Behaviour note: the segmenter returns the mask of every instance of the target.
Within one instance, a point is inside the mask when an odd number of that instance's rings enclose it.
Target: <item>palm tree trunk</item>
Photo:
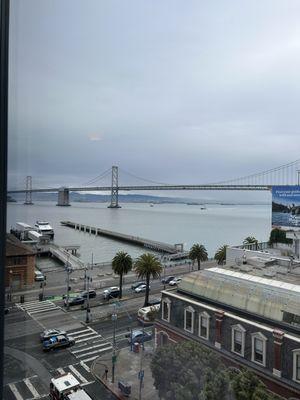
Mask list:
[[[145,298],[144,307],[147,307],[148,306],[149,296],[149,288],[150,278],[150,274],[147,274],[146,279],[146,287]]]
[[[119,285],[120,288],[119,299],[123,298],[122,297],[122,290],[123,278],[123,274],[120,274]]]
[[[200,259],[197,259],[198,266],[198,270],[200,270]]]

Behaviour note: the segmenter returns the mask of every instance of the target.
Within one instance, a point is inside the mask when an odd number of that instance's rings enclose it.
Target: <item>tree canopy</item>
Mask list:
[[[220,265],[224,264],[225,261],[226,263],[226,250],[228,246],[229,245],[223,245],[219,247],[215,254],[214,258],[218,263]]]
[[[140,256],[135,263],[134,268],[135,272],[139,278],[146,279],[146,288],[144,306],[148,306],[149,296],[149,290],[150,278],[157,279],[160,275],[162,271],[162,266],[158,258],[154,255],[150,253],[145,253]]]
[[[122,251],[119,251],[115,256],[112,261],[112,268],[115,274],[119,275],[120,279],[119,281],[120,291],[119,297],[121,300],[122,296],[123,275],[128,273],[132,268],[132,260],[131,256],[127,253]]]
[[[180,343],[163,346],[157,349],[151,363],[151,368],[154,381],[154,385],[159,392],[160,397],[167,400],[225,400],[230,399],[229,378],[225,368],[217,354],[205,347],[191,341],[186,341]]]
[[[291,239],[287,239],[286,236],[286,232],[283,230],[278,228],[274,228],[270,233],[269,244],[272,245],[275,243],[281,243],[292,244],[293,242],[293,240]]]
[[[193,261],[197,260],[198,268],[200,271],[201,261],[206,261],[208,258],[208,254],[206,249],[204,245],[200,244],[194,244],[191,248],[189,254],[189,258]]]

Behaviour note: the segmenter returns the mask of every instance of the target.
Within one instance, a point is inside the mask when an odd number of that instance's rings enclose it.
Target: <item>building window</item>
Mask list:
[[[188,307],[185,309],[184,316],[184,329],[189,332],[193,333],[194,331],[194,310],[192,307]]]
[[[300,383],[300,349],[298,349],[293,351],[293,380]]]
[[[261,333],[254,333],[256,334],[252,334],[252,361],[264,366],[266,365],[266,344],[267,338]]]
[[[167,322],[170,322],[170,311],[171,301],[167,298],[162,300],[162,319]]]
[[[240,325],[236,325],[232,326],[232,334],[231,347],[231,351],[242,356],[244,356],[245,341],[245,334],[246,330]]]
[[[199,336],[207,340],[209,339],[209,321],[210,317],[208,313],[204,312],[203,312],[199,314]]]
[[[168,334],[164,332],[160,332],[159,335],[159,343],[160,345],[164,345],[168,344],[169,338]]]

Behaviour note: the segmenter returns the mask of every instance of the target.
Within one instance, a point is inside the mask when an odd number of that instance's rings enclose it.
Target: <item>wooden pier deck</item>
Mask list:
[[[160,252],[171,254],[175,254],[179,252],[178,248],[174,245],[142,238],[137,236],[133,236],[125,234],[103,229],[91,226],[69,221],[61,221],[61,224],[68,227],[91,234],[108,237],[114,239],[125,242],[144,247],[153,250]]]

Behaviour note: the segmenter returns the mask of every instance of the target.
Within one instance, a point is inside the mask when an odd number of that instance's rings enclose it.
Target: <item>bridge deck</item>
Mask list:
[[[172,254],[176,254],[178,251],[175,246],[169,244],[151,240],[143,238],[137,236],[133,236],[108,230],[103,229],[90,226],[69,221],[61,221],[61,225],[72,228],[76,230],[82,231],[97,235],[103,236],[137,245],[154,250],[161,252]]]

